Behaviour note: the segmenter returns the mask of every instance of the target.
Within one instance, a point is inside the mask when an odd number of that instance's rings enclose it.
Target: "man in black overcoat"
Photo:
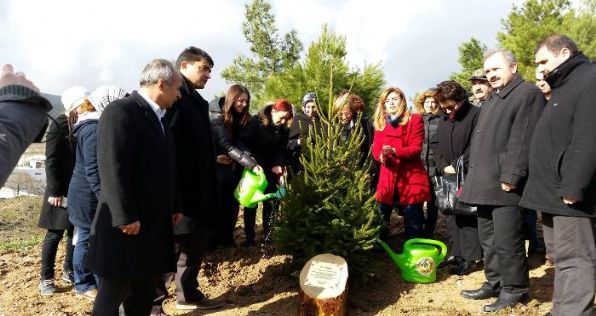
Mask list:
[[[179,221],[179,214],[174,214],[173,145],[169,128],[161,122],[166,110],[179,96],[181,81],[179,73],[171,63],[158,58],[147,65],[141,75],[140,90],[123,99],[113,102],[105,108],[99,121],[97,135],[98,141],[97,158],[101,184],[101,195],[91,230],[90,244],[87,256],[87,267],[101,279],[93,310],[93,315],[118,315],[118,307],[122,303],[126,315],[149,315],[157,279],[165,273],[175,269],[172,225]]]
[[[494,312],[529,300],[528,292],[529,278],[523,235],[523,214],[519,203],[527,176],[529,142],[536,123],[544,107],[545,101],[543,94],[536,86],[523,80],[517,73],[517,66],[515,58],[511,52],[501,49],[488,51],[484,60],[485,73],[494,91],[488,101],[483,104],[471,141],[469,167],[460,199],[464,202],[478,206],[478,226],[480,243],[484,253],[486,282],[478,290],[465,290],[461,292],[462,296],[472,299],[485,299],[491,297],[498,297],[497,301],[484,307],[484,312]]]
[[[209,299],[199,290],[198,275],[208,244],[212,238],[218,201],[217,194],[216,156],[209,117],[209,104],[195,89],[203,89],[209,79],[214,64],[212,58],[204,51],[195,47],[187,47],[176,60],[176,67],[182,75],[182,85],[180,89],[181,98],[167,111],[166,118],[171,128],[175,145],[176,167],[175,173],[176,181],[176,208],[183,215],[180,224],[174,228],[177,269],[175,275],[177,309],[186,310],[219,308],[223,303]],[[164,276],[164,283],[158,284],[158,292],[163,299],[167,294],[167,284],[172,278],[172,274]],[[155,302],[161,301],[159,296]]]
[[[545,79],[552,89],[552,95],[536,127],[530,146],[530,161],[528,182],[521,201],[522,206],[542,211],[544,237],[547,251],[555,261],[555,279],[551,315],[593,315],[596,284],[596,84],[596,66],[580,51],[572,40],[562,35],[551,35],[539,44],[535,52],[535,60],[538,66],[538,71],[544,74]]]

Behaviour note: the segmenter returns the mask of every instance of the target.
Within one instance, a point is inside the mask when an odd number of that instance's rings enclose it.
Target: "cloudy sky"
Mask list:
[[[250,0],[180,0],[158,1],[109,0],[95,1],[65,0],[0,0],[0,63],[12,63],[17,70],[23,71],[46,93],[59,94],[71,85],[82,85],[91,89],[101,84],[112,83],[130,90],[137,88],[139,74],[146,63],[154,58],[174,59],[183,48],[192,45],[205,49],[215,59],[215,66],[211,81],[201,93],[208,99],[227,89],[228,85],[219,74],[240,53],[248,53],[248,46],[241,32],[241,24],[244,18],[244,6]],[[380,62],[385,72],[387,84],[403,88],[410,96],[447,78],[451,73],[459,70],[457,47],[474,36],[490,48],[496,45],[496,33],[502,29],[501,20],[506,17],[513,4],[524,0],[495,1],[491,0],[420,0],[410,1],[380,0],[312,0],[289,1],[271,0],[280,34],[295,28],[306,48],[320,35],[322,23],[327,23],[338,33],[347,36],[349,62],[355,67]]]

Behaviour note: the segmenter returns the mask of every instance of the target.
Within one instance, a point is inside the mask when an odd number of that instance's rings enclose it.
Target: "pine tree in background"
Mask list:
[[[462,85],[467,91],[471,91],[471,84],[469,79],[474,71],[483,67],[483,55],[487,48],[487,47],[474,37],[472,37],[469,42],[464,43],[458,47],[459,53],[458,63],[462,66],[462,72],[454,73],[450,76],[450,79],[455,81]]]
[[[323,24],[321,34],[317,40],[309,45],[304,61],[296,64],[292,69],[272,74],[265,84],[264,94],[269,99],[273,100],[282,97],[288,99],[300,109],[302,98],[306,92],[313,91],[318,92],[320,104],[327,104],[329,100],[326,92],[331,88],[334,94],[343,89],[350,89],[353,93],[357,94],[364,100],[366,107],[365,112],[370,114],[373,108],[369,105],[375,104],[385,83],[383,71],[380,64],[365,64],[362,69],[350,67],[347,61],[346,37],[338,34],[326,25]],[[328,80],[330,66],[333,67],[333,82]]]
[[[250,45],[250,49],[252,53],[252,58],[241,54],[234,59],[232,65],[222,71],[222,76],[229,84],[242,84],[248,88],[256,105],[264,101],[262,95],[267,78],[273,74],[291,69],[299,59],[303,46],[296,31],[292,30],[281,37],[276,26],[275,17],[271,12],[271,4],[265,0],[254,0],[249,4],[245,5],[245,20],[242,24],[242,30],[246,40]]]
[[[362,165],[360,147],[363,132],[358,125],[347,141],[342,140],[340,134],[341,125],[331,115],[332,90],[330,88],[328,96],[327,116],[332,118],[326,122],[323,133],[316,133],[311,130],[311,137],[302,140],[303,152],[301,159],[304,169],[301,173],[295,175],[289,184],[287,197],[282,200],[280,210],[276,216],[273,234],[275,244],[279,252],[292,255],[296,268],[301,268],[306,261],[318,254],[329,253],[341,256],[348,262],[351,280],[364,281],[374,272],[374,258],[371,254],[381,223],[374,198],[369,188],[369,162]],[[331,75],[330,86],[334,77]]]
[[[520,6],[514,6],[507,19],[502,20],[504,31],[497,34],[499,45],[513,52],[518,62],[518,72],[527,80],[533,81],[535,77],[536,66],[534,62],[534,50],[537,45],[548,36],[557,33],[566,35],[576,42],[578,47],[588,58],[592,59],[596,57],[596,44],[594,38],[596,31],[596,0],[584,0],[580,9],[573,8],[569,0],[528,0]]]

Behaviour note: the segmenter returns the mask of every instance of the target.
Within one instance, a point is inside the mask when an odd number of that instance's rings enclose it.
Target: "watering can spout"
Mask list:
[[[403,259],[403,254],[398,254],[393,251],[388,244],[377,238],[377,241],[381,246],[387,253],[391,259],[400,269],[400,270],[403,269],[403,264],[404,260]]]

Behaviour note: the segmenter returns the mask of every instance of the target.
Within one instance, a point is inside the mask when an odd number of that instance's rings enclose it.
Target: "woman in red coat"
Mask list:
[[[415,114],[411,114],[407,107],[405,95],[399,88],[389,87],[383,91],[374,114],[374,138],[372,152],[374,159],[381,164],[379,181],[377,186],[376,197],[380,204],[379,210],[387,227],[381,232],[381,239],[386,239],[391,215],[394,207],[398,207],[404,216],[405,240],[423,236],[423,203],[430,200],[429,180],[420,157],[424,135],[424,125],[422,116]]]

